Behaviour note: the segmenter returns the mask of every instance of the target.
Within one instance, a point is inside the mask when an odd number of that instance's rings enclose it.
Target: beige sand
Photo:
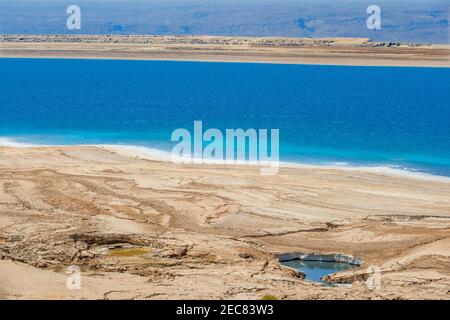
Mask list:
[[[259,299],[267,294],[282,299],[367,299],[450,298],[450,183],[448,179],[394,175],[388,172],[331,168],[297,167],[281,168],[279,175],[261,176],[256,166],[183,165],[147,159],[120,148],[86,146],[82,147],[0,148],[0,285],[0,298],[19,299],[28,298],[171,299]],[[364,267],[357,271],[338,273],[330,278],[353,281],[352,288],[325,287],[304,281],[293,272],[279,266],[275,254],[295,251],[331,253],[340,252],[365,259]],[[82,270],[81,290],[69,290],[65,284],[67,278],[66,267],[77,264]],[[367,266],[378,265],[382,272],[380,289],[370,290],[365,283]]]
[[[425,66],[450,67],[450,45],[423,45],[373,42],[365,38],[333,38],[325,39],[291,38],[224,37],[208,36],[118,36],[94,35],[90,36],[62,35],[47,36],[29,35],[0,35],[0,57],[22,57],[108,59],[167,60],[194,61],[249,62],[298,64],[355,65],[390,66]]]

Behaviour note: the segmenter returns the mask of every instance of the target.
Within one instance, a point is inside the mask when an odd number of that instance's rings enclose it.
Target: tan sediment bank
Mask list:
[[[190,36],[122,36],[98,35],[0,35],[0,57],[59,58],[114,59],[159,60],[198,61],[242,62],[276,63],[293,64],[357,65],[388,66],[419,66],[450,67],[450,45],[429,45],[373,42],[365,38],[336,38],[312,39],[308,38],[246,37]]]
[[[181,299],[259,299],[267,294],[282,299],[392,299],[427,298],[450,299],[450,182],[444,179],[420,178],[363,170],[310,167],[282,167],[277,175],[261,177],[259,167],[220,165],[177,165],[170,162],[150,159],[124,148],[75,146],[71,147],[36,147],[24,148],[0,147],[0,284],[0,298],[20,299],[24,298]],[[333,276],[334,280],[355,280],[351,288],[325,287],[304,281],[293,272],[279,265],[277,255],[292,252],[341,253],[364,259],[364,266],[356,272],[343,272]],[[69,290],[66,286],[66,268],[71,265],[79,265],[82,273],[81,290]],[[375,265],[382,270],[381,289],[371,291],[365,284],[366,268]]]

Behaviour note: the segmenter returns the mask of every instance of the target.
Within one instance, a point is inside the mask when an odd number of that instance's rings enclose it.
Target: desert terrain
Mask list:
[[[450,45],[394,43],[390,42],[373,42],[366,38],[329,38],[317,39],[307,38],[243,37],[195,36],[153,36],[147,35],[133,36],[89,35],[0,35],[0,57],[55,58],[125,59],[151,60],[242,62],[301,64],[395,66],[403,66],[450,67]]]
[[[282,167],[278,175],[262,176],[257,166],[209,165],[182,165],[151,158],[122,148],[106,146],[73,146],[69,147],[0,147],[0,299],[260,299],[266,295],[280,299],[450,299],[450,179],[398,173],[381,170],[324,167],[290,166]],[[332,281],[352,283],[346,286],[328,287],[305,281],[296,272],[280,266],[276,255],[289,252],[344,253],[364,260],[363,267],[330,276]],[[68,266],[78,266],[81,271],[81,288],[72,290],[66,286]],[[381,285],[378,289],[366,286],[369,266],[377,266],[381,272]]]

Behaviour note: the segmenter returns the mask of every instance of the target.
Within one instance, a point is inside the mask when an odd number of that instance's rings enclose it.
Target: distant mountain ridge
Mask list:
[[[222,3],[185,1],[181,3],[165,2],[152,2],[146,3],[79,1],[82,12],[82,30],[67,30],[66,25],[66,2],[23,1],[17,2],[9,1],[0,1],[0,33],[5,34],[113,34],[196,35],[241,36],[308,37],[316,38],[333,37],[358,37],[369,38],[375,41],[423,43],[449,43],[449,7],[445,1],[434,1],[390,3],[380,5],[382,21],[381,30],[369,30],[366,26],[368,1],[355,2],[350,5],[333,2],[328,3],[320,2],[245,2]]]

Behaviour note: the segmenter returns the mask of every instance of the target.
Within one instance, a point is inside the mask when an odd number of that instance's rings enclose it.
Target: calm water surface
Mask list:
[[[176,128],[192,129],[194,120],[202,120],[205,128],[280,128],[281,160],[308,163],[341,163],[353,165],[387,166],[450,176],[450,68],[360,67],[230,63],[41,59],[0,59],[0,137],[22,142],[46,144],[108,143],[144,146],[166,150],[171,149],[170,134]]]

